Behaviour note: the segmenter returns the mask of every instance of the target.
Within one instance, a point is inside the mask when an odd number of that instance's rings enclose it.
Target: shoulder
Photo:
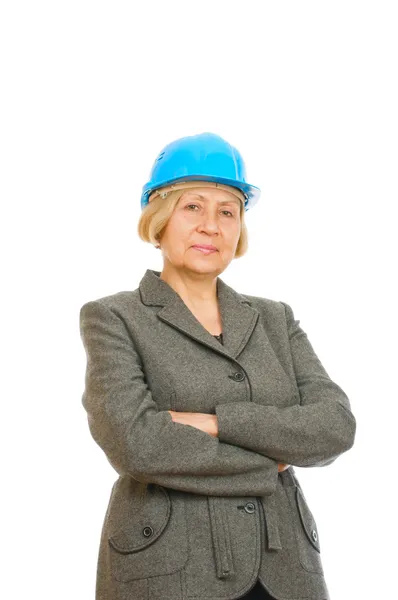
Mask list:
[[[289,315],[292,310],[290,306],[287,302],[264,297],[241,293],[242,298],[248,301],[251,305],[253,307],[269,316],[275,315],[277,317]]]
[[[132,306],[140,304],[140,299],[139,288],[134,289],[136,290],[121,291],[111,294],[86,301],[80,308],[80,314],[84,313],[85,311],[95,307],[99,309],[104,308],[112,311],[116,313],[123,313],[126,308],[131,310]]]

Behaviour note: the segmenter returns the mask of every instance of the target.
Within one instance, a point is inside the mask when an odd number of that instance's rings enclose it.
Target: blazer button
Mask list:
[[[145,526],[143,530],[143,535],[146,537],[148,537],[152,535],[153,533],[153,528],[150,526]]]
[[[246,512],[249,513],[253,513],[255,510],[255,504],[251,502],[247,502],[249,503],[246,503],[245,508],[244,506]]]
[[[316,531],[314,528],[311,532],[312,539],[316,542],[318,540],[318,536]]]
[[[245,375],[243,373],[239,372],[235,372],[233,376],[233,379],[236,381],[242,381],[245,377]]]

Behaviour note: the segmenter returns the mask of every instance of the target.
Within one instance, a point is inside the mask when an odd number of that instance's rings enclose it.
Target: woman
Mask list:
[[[288,303],[236,292],[219,277],[233,259],[242,256],[248,247],[244,213],[259,200],[259,189],[246,183],[245,165],[239,151],[218,135],[205,133],[176,140],[165,147],[156,159],[141,198],[142,214],[137,230],[141,238],[162,250],[163,271],[147,270],[136,290],[121,292],[85,303],[80,310],[80,332],[88,356],[83,400],[91,433],[119,475],[113,486],[102,529],[97,570],[96,600],[200,600],[245,598],[326,600],[329,596],[323,570],[318,529],[293,467],[326,466],[352,447],[357,426],[346,394],[327,374]]]

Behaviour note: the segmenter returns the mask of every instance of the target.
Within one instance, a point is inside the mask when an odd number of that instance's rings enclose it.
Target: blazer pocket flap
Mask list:
[[[128,522],[127,522],[109,537],[109,542],[115,550],[121,553],[133,553],[141,550],[151,545],[163,532],[169,520],[171,512],[171,500],[166,490],[162,487],[156,485],[147,489],[143,502],[138,510],[130,513]]]
[[[320,553],[320,548],[319,537],[317,528],[315,520],[309,508],[305,498],[300,488],[301,487],[296,487],[296,500],[299,512],[300,517],[305,533],[313,547]]]

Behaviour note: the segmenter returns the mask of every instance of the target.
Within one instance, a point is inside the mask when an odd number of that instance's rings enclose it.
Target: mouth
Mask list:
[[[193,249],[201,252],[204,254],[209,254],[219,251],[213,246],[207,246],[195,245],[191,247],[193,248]]]

